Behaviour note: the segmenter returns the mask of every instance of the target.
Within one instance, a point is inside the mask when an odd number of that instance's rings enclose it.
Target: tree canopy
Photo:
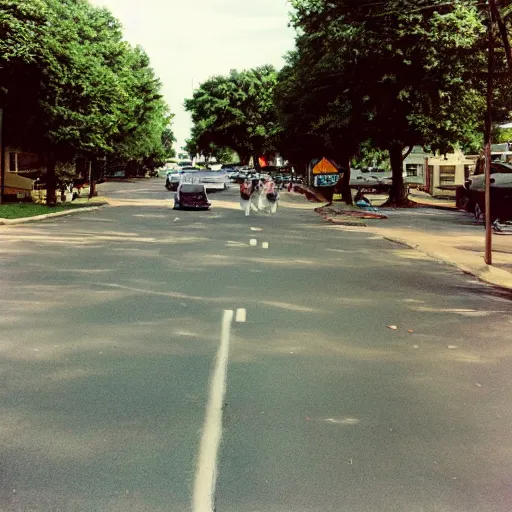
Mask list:
[[[56,161],[68,162],[79,156],[91,159],[107,156],[120,162],[134,160],[155,166],[173,154],[172,145],[174,138],[170,125],[172,117],[160,93],[161,85],[150,66],[150,60],[141,47],[131,47],[123,38],[121,25],[107,9],[94,7],[85,0],[0,0],[0,100],[5,110],[6,144],[44,152],[47,159],[48,198],[52,200],[54,183],[53,168]]]
[[[277,80],[277,71],[271,66],[265,66],[243,71],[232,70],[228,76],[215,76],[206,81],[194,92],[193,97],[185,101],[185,107],[192,115],[193,126],[192,140],[200,153],[210,154],[213,149],[229,148],[237,153],[243,163],[247,163],[251,155],[256,159],[267,150],[268,143],[277,128],[276,124],[273,93]]]
[[[485,102],[482,76],[474,72],[482,70],[485,63],[482,41],[485,35],[484,17],[475,0],[463,0],[451,2],[419,2],[413,7],[406,0],[390,0],[378,2],[346,0],[331,2],[327,0],[293,0],[294,12],[292,21],[297,30],[296,50],[281,73],[281,81],[288,84],[276,98],[284,131],[299,124],[306,140],[322,141],[326,152],[336,150],[344,160],[354,155],[362,142],[370,140],[375,148],[389,151],[394,181],[391,197],[394,203],[402,204],[405,200],[402,173],[402,156],[405,148],[415,145],[425,145],[445,151],[451,145],[467,143],[481,127]],[[295,103],[299,105],[298,109],[288,108]]]

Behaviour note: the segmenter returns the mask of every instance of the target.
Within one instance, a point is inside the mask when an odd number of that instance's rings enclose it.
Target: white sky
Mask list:
[[[245,69],[270,63],[279,68],[283,66],[283,55],[294,47],[294,31],[288,25],[290,7],[285,0],[90,0],[93,4],[107,7],[123,24],[125,38],[133,45],[139,44],[144,47],[151,60],[152,66],[163,83],[163,93],[175,116],[173,126],[179,148],[190,135],[191,122],[189,114],[184,111],[183,104],[185,98],[192,96],[192,88],[213,75],[228,73],[232,68]]]

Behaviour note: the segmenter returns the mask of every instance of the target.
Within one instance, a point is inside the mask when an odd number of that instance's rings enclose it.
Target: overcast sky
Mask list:
[[[242,69],[270,63],[279,68],[283,66],[283,55],[294,47],[294,30],[287,27],[290,7],[285,0],[91,0],[93,4],[107,7],[123,24],[125,37],[130,43],[143,45],[150,58],[153,67],[163,83],[163,93],[174,114],[174,130],[180,146],[189,135],[191,124],[190,118],[183,108],[184,98],[192,96],[192,88],[212,75],[228,73],[233,68]]]

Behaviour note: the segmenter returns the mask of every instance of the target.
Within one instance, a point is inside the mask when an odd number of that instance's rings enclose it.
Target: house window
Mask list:
[[[456,168],[455,166],[440,166],[440,171],[439,180],[440,186],[453,185],[455,184],[455,180]]]
[[[23,172],[34,171],[38,170],[41,166],[40,159],[39,155],[35,153],[18,153],[18,172]]]
[[[406,164],[406,176],[409,177],[417,177],[422,175],[423,173],[423,165],[421,164]]]
[[[17,160],[15,152],[10,152],[9,155],[9,172],[13,172],[13,173],[17,171],[16,164],[16,160]]]

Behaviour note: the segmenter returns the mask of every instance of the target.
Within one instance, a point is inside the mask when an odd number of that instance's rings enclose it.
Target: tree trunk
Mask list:
[[[240,160],[240,164],[243,166],[247,166],[249,163],[250,155],[247,153],[242,152],[244,151],[237,151]]]
[[[55,173],[56,161],[55,155],[51,150],[47,154],[47,160],[46,183],[46,204],[50,206],[55,206],[56,202],[56,171]]]
[[[261,171],[261,167],[260,165],[258,156],[255,154],[253,154],[252,159],[253,157],[254,168],[259,172]]]
[[[402,153],[403,147],[399,144],[394,144],[389,149],[390,160],[392,172],[392,184],[388,200],[385,205],[396,206],[407,206],[408,202],[407,195],[403,178],[403,157]]]
[[[3,130],[3,109],[4,108],[0,107],[0,204],[4,204],[5,180],[5,168],[4,153]]]
[[[89,185],[90,183],[89,199],[95,196],[96,194],[96,161],[93,161],[89,163]]]
[[[340,192],[342,197],[342,201],[349,205],[353,205],[353,200],[351,191],[350,186],[350,178],[351,174],[350,167],[350,159],[348,159],[345,172],[344,173],[340,185]]]
[[[126,164],[125,171],[125,177],[128,178],[136,177],[138,172],[138,163],[137,161],[132,159],[133,160],[129,160]]]

